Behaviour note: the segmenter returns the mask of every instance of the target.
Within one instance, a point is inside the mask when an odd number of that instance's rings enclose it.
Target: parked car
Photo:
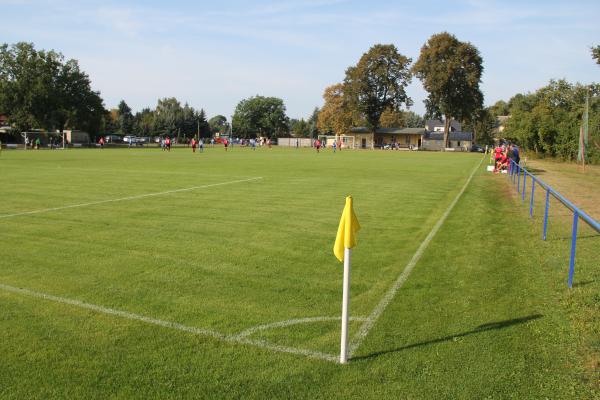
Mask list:
[[[111,135],[106,135],[104,138],[106,143],[122,143],[123,141],[123,137],[118,135],[110,134]]]
[[[470,149],[471,152],[475,152],[484,153],[485,151],[485,149],[480,146],[476,145],[472,145]]]

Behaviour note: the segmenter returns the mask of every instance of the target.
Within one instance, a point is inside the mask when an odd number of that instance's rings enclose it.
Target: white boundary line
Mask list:
[[[305,356],[310,358],[323,360],[333,362],[337,362],[338,358],[336,355],[329,354],[317,351],[273,344],[262,340],[248,339],[248,334],[242,335],[227,335],[214,330],[187,326],[179,323],[153,318],[125,311],[110,308],[52,295],[27,289],[14,287],[0,283],[0,289],[10,292],[73,306],[101,313],[150,324],[211,338],[230,343],[243,344],[278,352],[286,353]],[[293,325],[295,323],[284,323],[268,324],[273,326],[280,324],[279,326]],[[316,320],[323,318],[327,320],[331,318],[327,317],[316,317]],[[301,320],[292,320],[296,323],[302,323]],[[312,322],[309,317],[306,322]]]
[[[12,214],[0,215],[0,219],[41,213],[67,209],[107,203],[121,201],[125,201],[169,194],[190,191],[224,185],[246,182],[261,179],[263,177],[256,177],[252,178],[225,182],[198,186],[161,192],[150,193],[113,199],[103,200],[65,206],[50,208],[17,213]]]
[[[424,240],[420,245],[415,253],[402,272],[398,277],[392,286],[377,305],[352,339],[349,348],[349,359],[353,354],[360,346],[381,315],[393,299],[400,288],[404,283],[421,257],[431,241],[447,218],[450,213],[464,192],[471,181],[474,175],[481,165],[485,156],[473,170],[462,188],[437,222]]]
[[[252,327],[241,332],[234,337],[241,339],[246,338],[260,331],[291,326],[293,325],[310,323],[321,322],[337,321],[341,320],[341,317],[311,317],[281,321]],[[367,319],[364,317],[350,317],[350,321],[359,321],[361,322]]]

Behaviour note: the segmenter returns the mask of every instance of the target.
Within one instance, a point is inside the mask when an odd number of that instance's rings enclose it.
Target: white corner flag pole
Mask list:
[[[349,309],[350,276],[351,268],[350,262],[351,256],[351,249],[345,247],[344,252],[344,263],[343,286],[342,318],[341,337],[340,364],[345,364],[347,361],[348,353],[347,355],[348,333]]]

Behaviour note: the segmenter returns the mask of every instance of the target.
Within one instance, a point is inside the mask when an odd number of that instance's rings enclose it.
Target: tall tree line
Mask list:
[[[173,98],[159,99],[155,109],[146,108],[135,114],[123,99],[115,109],[106,110],[99,92],[92,89],[89,77],[80,67],[77,60],[65,58],[61,53],[36,49],[33,43],[20,42],[12,45],[0,44],[0,114],[8,116],[8,122],[13,128],[13,136],[18,137],[20,132],[35,129],[41,129],[50,132],[72,129],[84,130],[95,136],[114,133],[124,135],[168,135],[188,138],[197,134],[206,137],[225,130],[224,126],[229,126],[224,116],[219,126],[210,124],[203,109],[198,110]]]
[[[549,84],[532,93],[518,94],[512,97],[506,105],[510,116],[504,131],[500,134],[505,138],[517,142],[526,150],[542,156],[549,156],[556,157],[566,160],[575,160],[577,156],[579,137],[587,96],[589,100],[589,137],[585,160],[596,163],[600,163],[600,84],[583,85],[579,83],[572,84],[565,80],[551,80]]]
[[[10,124],[19,132],[34,129],[45,129],[49,131],[72,129],[79,129],[94,133],[101,131],[104,117],[106,113],[99,92],[92,90],[90,80],[87,74],[81,70],[77,61],[72,59],[66,60],[62,54],[54,51],[36,50],[32,43],[21,42],[12,45],[4,44],[0,45],[0,113],[8,116]]]
[[[197,110],[187,104],[182,105],[175,97],[159,99],[155,109],[145,108],[134,114],[124,100],[120,102],[118,108],[112,110],[106,114],[107,122],[105,132],[123,135],[160,136],[167,135],[172,137],[189,138],[196,136],[207,137],[212,136],[213,132],[203,109]]]
[[[352,126],[367,126],[374,134],[379,127],[405,126],[410,127],[423,126],[424,120],[414,113],[402,109],[412,106],[412,101],[405,90],[414,75],[420,79],[428,93],[428,97],[425,101],[427,117],[446,118],[444,137],[447,146],[450,119],[474,124],[484,116],[483,105],[483,95],[479,87],[483,70],[482,59],[477,48],[469,42],[461,42],[453,35],[443,32],[432,36],[421,49],[419,58],[413,66],[412,59],[401,54],[394,45],[377,44],[364,53],[357,64],[348,68],[343,82],[327,87],[323,95],[325,102],[319,114],[318,126],[321,131],[344,135]]]

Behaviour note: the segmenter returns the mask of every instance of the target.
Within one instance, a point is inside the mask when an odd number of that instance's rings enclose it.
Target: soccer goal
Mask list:
[[[325,148],[329,147],[330,148],[332,147],[334,142],[337,142],[337,146],[341,144],[341,149],[355,149],[355,137],[353,136],[338,135],[338,136],[319,135],[318,138],[322,143]]]

